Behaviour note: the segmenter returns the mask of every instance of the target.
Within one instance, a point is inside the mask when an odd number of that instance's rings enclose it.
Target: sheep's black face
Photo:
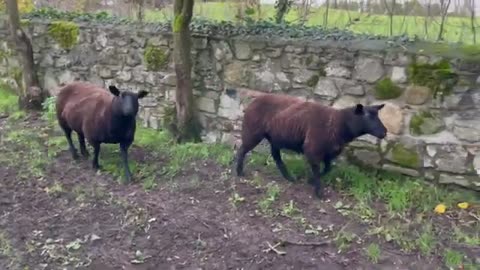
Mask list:
[[[380,119],[378,113],[384,106],[384,104],[371,106],[364,106],[360,104],[357,104],[354,110],[356,116],[360,117],[361,121],[359,121],[359,124],[362,125],[362,130],[366,133],[374,136],[380,139],[385,138],[387,134],[387,130]]]
[[[146,96],[149,93],[146,91],[140,91],[139,93],[135,93],[128,91],[119,91],[114,85],[110,86],[109,87],[110,92],[118,98],[119,110],[123,116],[134,116],[137,114],[138,110],[139,104],[138,100]]]

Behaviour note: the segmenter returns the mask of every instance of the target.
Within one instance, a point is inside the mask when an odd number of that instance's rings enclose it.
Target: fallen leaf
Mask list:
[[[78,239],[75,240],[66,245],[67,250],[68,249],[77,250],[81,247],[80,240]]]
[[[446,206],[443,204],[439,204],[435,207],[434,211],[439,214],[441,214],[445,213],[446,209]]]
[[[466,202],[461,202],[463,203],[458,203],[457,206],[462,209],[467,209],[469,206],[470,205]]]
[[[90,239],[92,242],[98,240],[102,238],[95,234],[92,234],[90,238]]]
[[[338,209],[342,207],[343,207],[343,202],[342,201],[338,201],[334,206],[334,208]]]

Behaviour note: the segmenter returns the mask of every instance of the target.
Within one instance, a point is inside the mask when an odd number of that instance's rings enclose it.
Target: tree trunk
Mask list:
[[[30,39],[22,29],[20,23],[17,0],[6,0],[7,13],[9,14],[9,22],[12,39],[20,56],[23,69],[22,76],[23,74],[23,85],[19,85],[20,90],[19,97],[19,107],[23,109],[42,110],[42,103],[45,97],[43,92],[40,88],[35,66],[34,61],[32,44]]]
[[[178,142],[185,142],[192,141],[196,142],[200,141],[200,126],[195,114],[195,106],[192,88],[191,69],[192,71],[191,48],[191,43],[189,26],[191,19],[193,10],[194,0],[175,0],[174,5],[173,35],[174,49],[173,56],[177,82],[176,97],[177,124],[176,131],[176,138]]]
[[[396,0],[392,0],[392,5],[390,8],[387,0],[384,0],[384,2],[385,8],[389,16],[389,32],[390,36],[393,36],[393,21],[395,12],[396,4]]]
[[[452,0],[440,0],[441,4],[441,20],[439,32],[437,39],[437,41],[439,41],[443,40],[443,36],[444,28],[445,23],[448,12],[448,11],[451,1]],[[446,3],[444,2],[446,1]]]
[[[328,20],[329,12],[330,4],[330,0],[326,0],[325,7],[326,5],[326,9],[325,11],[323,24],[326,28],[328,25]]]
[[[139,22],[143,22],[144,18],[144,9],[145,1],[143,0],[137,0],[137,19]]]
[[[470,9],[470,18],[472,35],[473,40],[473,44],[476,44],[476,29],[475,22],[476,18],[475,7],[475,2],[474,0],[470,0],[469,11]]]

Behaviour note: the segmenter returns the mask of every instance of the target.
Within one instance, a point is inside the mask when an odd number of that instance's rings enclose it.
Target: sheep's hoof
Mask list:
[[[72,152],[72,156],[73,160],[78,160],[79,158],[79,157],[78,153],[74,152]]]
[[[324,195],[322,190],[317,190],[319,189],[315,190],[315,196],[319,199],[323,199]]]

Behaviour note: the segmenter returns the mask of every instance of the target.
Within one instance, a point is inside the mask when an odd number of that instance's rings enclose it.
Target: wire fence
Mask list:
[[[480,1],[472,0],[379,0],[283,0],[294,2],[285,16],[285,22],[304,24],[310,26],[324,26],[330,28],[346,29],[358,33],[387,36],[394,35],[404,35],[434,41],[460,42],[466,44],[477,44],[477,39],[480,22],[480,18],[477,13],[480,6]],[[33,2],[35,8],[43,8],[48,7],[68,11],[91,12],[105,11],[113,15],[152,22],[169,20],[173,18],[172,5],[172,0],[37,0]],[[228,21],[239,23],[243,23],[247,20],[274,20],[276,11],[274,5],[275,0],[266,1],[254,0],[232,0],[214,1],[196,0],[194,10],[195,16],[211,20]],[[31,0],[18,0],[20,4]],[[138,12],[140,7],[143,12]]]

